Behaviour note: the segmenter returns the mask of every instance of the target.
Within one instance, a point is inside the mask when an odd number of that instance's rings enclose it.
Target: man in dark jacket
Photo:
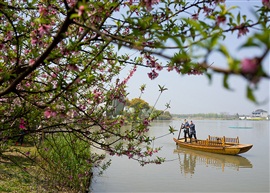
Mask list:
[[[195,124],[191,121],[190,122],[189,128],[190,130],[189,136],[190,140],[190,144],[192,141],[192,136],[194,136],[196,143],[197,141],[196,132],[195,128]]]

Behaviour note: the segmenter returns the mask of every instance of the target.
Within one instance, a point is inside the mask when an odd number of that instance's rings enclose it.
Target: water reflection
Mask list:
[[[224,172],[226,168],[233,169],[237,171],[241,168],[252,168],[253,166],[252,164],[247,158],[240,156],[224,155],[198,151],[184,148],[180,147],[176,147],[178,148],[174,150],[174,153],[177,153],[179,161],[181,174],[192,177],[192,176],[195,172],[196,165],[197,166],[202,167],[200,166],[210,167],[208,166],[214,167],[221,170],[223,172]]]

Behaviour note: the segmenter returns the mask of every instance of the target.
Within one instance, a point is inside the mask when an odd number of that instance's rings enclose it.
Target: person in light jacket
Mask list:
[[[189,137],[189,124],[187,120],[185,118],[184,123],[183,130],[184,128],[184,134],[185,142],[187,142],[187,137]]]

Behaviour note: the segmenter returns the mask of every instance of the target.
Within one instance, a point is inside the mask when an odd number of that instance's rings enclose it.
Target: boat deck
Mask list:
[[[226,146],[239,145],[239,139],[238,137],[234,138],[223,137],[211,136],[209,134],[208,139],[204,140],[197,140],[197,143],[194,138],[193,140],[192,138],[192,145],[205,146],[218,146],[216,147],[223,146],[223,147]],[[185,143],[185,139],[184,138],[180,138],[179,141],[183,143]],[[187,139],[187,143],[190,143],[190,139]]]

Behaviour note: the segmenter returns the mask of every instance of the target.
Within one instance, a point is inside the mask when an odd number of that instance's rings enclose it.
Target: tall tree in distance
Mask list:
[[[135,98],[133,99],[129,102],[129,106],[135,109],[139,109],[138,108],[142,109],[149,110],[150,107],[148,103],[145,101],[139,98]]]

